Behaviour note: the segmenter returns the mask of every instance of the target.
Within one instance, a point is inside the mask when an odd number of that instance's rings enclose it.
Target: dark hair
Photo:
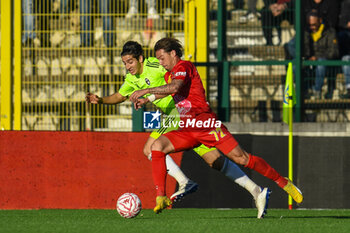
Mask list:
[[[134,41],[127,41],[123,46],[122,53],[121,51],[121,56],[130,55],[137,59],[141,56],[144,57],[144,52],[142,47],[138,42]]]
[[[316,17],[320,19],[321,17],[322,19],[321,15],[318,10],[314,9],[313,9],[307,13],[306,17],[307,21],[310,17]]]
[[[183,49],[181,44],[180,41],[174,38],[163,38],[156,42],[154,49],[155,52],[161,49],[168,53],[172,51],[173,50],[175,51],[177,56],[180,57],[182,57],[183,53]]]

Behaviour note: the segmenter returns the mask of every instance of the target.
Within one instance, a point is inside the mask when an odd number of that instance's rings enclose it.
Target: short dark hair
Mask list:
[[[155,52],[161,49],[168,53],[172,51],[173,50],[175,51],[177,56],[182,57],[183,53],[183,48],[179,40],[178,40],[174,38],[163,38],[156,42],[154,49]]]
[[[127,41],[123,46],[122,53],[121,51],[121,56],[130,55],[137,59],[141,56],[144,57],[144,52],[142,47],[138,42],[134,41]]]
[[[318,10],[314,9],[313,9],[309,11],[306,16],[306,18],[308,21],[310,17],[316,17],[320,19],[321,17],[322,19],[321,15]]]

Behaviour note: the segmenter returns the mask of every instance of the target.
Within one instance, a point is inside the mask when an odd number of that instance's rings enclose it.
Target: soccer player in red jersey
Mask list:
[[[219,121],[206,100],[205,91],[198,72],[193,63],[181,59],[182,53],[182,47],[178,40],[171,38],[163,38],[156,43],[154,48],[157,58],[162,66],[168,71],[165,75],[165,80],[167,85],[135,91],[129,98],[133,102],[136,109],[143,103],[139,98],[147,94],[154,94],[156,99],[162,98],[168,95],[172,95],[179,113],[182,121],[181,127],[177,130],[166,133],[159,137],[152,145],[152,174],[157,192],[156,205],[153,212],[159,213],[171,204],[170,200],[166,195],[165,185],[166,179],[166,174],[165,155],[168,153],[181,151],[192,148],[200,144],[203,144],[209,147],[215,147],[225,154],[228,158],[237,163],[251,169],[276,182],[276,184],[287,192],[297,203],[301,203],[303,199],[301,191],[289,180],[282,176],[263,159],[260,157],[252,155],[241,148],[238,143],[223,124]]]

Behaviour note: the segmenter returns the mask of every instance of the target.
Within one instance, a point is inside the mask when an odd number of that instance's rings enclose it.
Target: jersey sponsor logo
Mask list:
[[[175,77],[182,76],[186,76],[186,72],[176,72],[175,75]]]
[[[146,84],[150,85],[150,80],[147,78],[145,78],[145,80]]]

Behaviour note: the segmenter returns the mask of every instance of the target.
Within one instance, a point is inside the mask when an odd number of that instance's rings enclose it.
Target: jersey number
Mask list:
[[[216,141],[219,141],[221,137],[222,138],[226,136],[226,133],[225,135],[221,128],[216,128],[216,129],[211,131],[209,134],[213,134],[215,137]]]

